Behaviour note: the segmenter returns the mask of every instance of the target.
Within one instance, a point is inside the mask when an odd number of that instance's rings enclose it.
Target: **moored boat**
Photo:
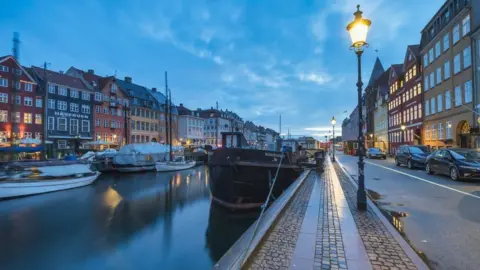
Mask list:
[[[245,148],[246,142],[241,132],[229,132],[222,134],[222,145],[226,145],[225,143],[228,137],[234,136],[230,141],[238,143],[229,148],[220,148],[213,150],[213,154],[208,164],[210,176],[210,186],[213,202],[233,210],[246,209],[255,209],[260,207],[264,204],[273,183],[273,181],[278,169],[278,175],[272,193],[274,197],[278,197],[296,180],[303,170],[301,166],[297,164],[296,156],[292,153],[286,153],[271,151]]]
[[[53,162],[27,162],[22,163],[16,163],[6,166],[5,173],[0,176],[0,199],[31,195],[82,187],[93,183],[99,176],[101,172],[92,171],[89,164]]]
[[[136,144],[130,144],[123,146],[113,158],[113,165],[118,171],[123,172],[134,172],[151,171],[155,170],[155,165],[157,161],[169,161],[168,148],[169,146],[153,142],[152,143]]]
[[[172,161],[160,162],[156,162],[155,166],[157,171],[160,172],[178,171],[192,168],[196,165],[196,161],[188,161],[183,159],[181,160]]]

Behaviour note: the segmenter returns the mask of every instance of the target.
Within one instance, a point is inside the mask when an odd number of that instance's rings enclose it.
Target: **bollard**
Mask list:
[[[325,150],[321,150],[316,152],[315,153],[315,157],[316,171],[319,173],[325,172],[324,171],[325,153]]]

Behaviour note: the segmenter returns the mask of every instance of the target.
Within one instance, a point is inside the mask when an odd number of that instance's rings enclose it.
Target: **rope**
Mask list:
[[[246,259],[245,257],[251,245],[256,234],[258,229],[258,225],[259,225],[269,201],[270,201],[270,197],[272,196],[273,188],[276,182],[279,172],[280,168],[282,164],[283,158],[283,156],[287,154],[282,152],[282,155],[279,163],[277,167],[276,173],[271,186],[267,197],[265,202],[261,207],[261,212],[258,218],[253,231],[252,236],[246,248],[241,257],[241,262],[238,269],[240,270]]]

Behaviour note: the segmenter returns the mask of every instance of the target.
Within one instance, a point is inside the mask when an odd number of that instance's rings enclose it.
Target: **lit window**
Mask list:
[[[3,103],[8,103],[8,94],[6,93],[0,93],[0,102]]]
[[[4,110],[0,110],[0,122],[8,122],[8,111]]]
[[[35,114],[35,124],[42,124],[42,114]]]
[[[443,125],[442,123],[438,123],[438,139],[441,140],[443,139]]]
[[[30,113],[24,113],[24,123],[27,124],[31,124],[32,122],[32,114]]]
[[[452,123],[453,122],[450,121],[446,122],[446,127],[445,125],[446,133],[446,139],[451,139],[452,137]]]

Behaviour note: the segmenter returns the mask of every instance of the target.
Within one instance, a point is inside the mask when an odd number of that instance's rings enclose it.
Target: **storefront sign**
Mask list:
[[[73,117],[78,118],[89,119],[89,116],[87,115],[75,113],[63,112],[55,111],[54,114],[55,116],[64,117],[68,117],[72,118]]]

